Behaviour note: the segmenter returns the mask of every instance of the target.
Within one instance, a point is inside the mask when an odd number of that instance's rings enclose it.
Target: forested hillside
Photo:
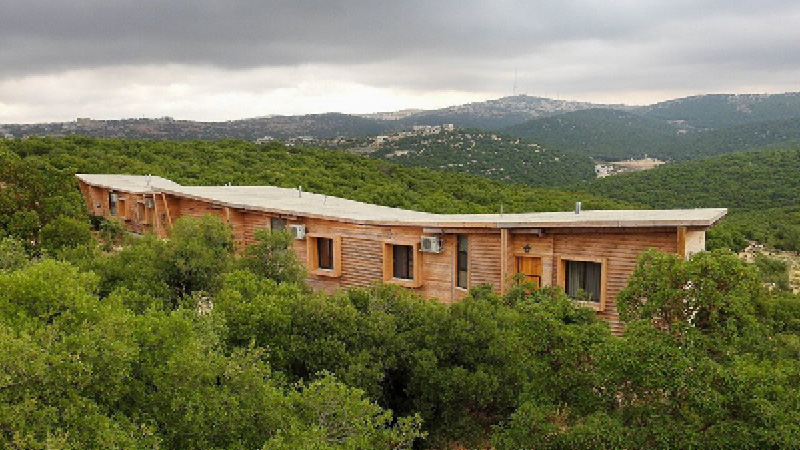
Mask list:
[[[588,156],[603,160],[613,160],[643,157],[645,155],[662,157],[678,144],[677,127],[662,121],[644,118],[632,112],[600,109],[593,109],[564,114],[558,116],[534,120],[510,127],[504,130],[510,135],[524,137],[538,142],[547,147],[579,152]]]
[[[177,219],[167,241],[151,236],[126,239],[116,221],[96,220],[92,231],[73,172],[157,173],[184,183],[264,182],[299,183],[363,197],[386,183],[378,198],[434,208],[440,205],[424,200],[436,195],[464,210],[493,208],[498,197],[513,196],[516,207],[560,207],[577,196],[498,183],[462,174],[442,174],[334,152],[227,142],[160,143],[75,138],[10,141],[0,146],[0,444],[16,449],[131,448],[137,449],[316,450],[491,448],[501,449],[597,449],[796,448],[800,443],[800,322],[800,299],[786,292],[765,292],[756,268],[725,252],[699,253],[689,260],[653,251],[645,253],[617,303],[628,327],[620,339],[591,310],[579,308],[559,290],[517,284],[501,297],[486,286],[473,287],[467,298],[451,306],[428,300],[398,286],[379,285],[327,295],[310,292],[286,234],[257,230],[254,243],[236,255],[230,228],[212,217]],[[595,197],[597,205],[614,206]]]
[[[772,94],[709,94],[671,100],[650,105],[639,108],[636,112],[650,118],[671,121],[678,121],[693,128],[710,129],[724,128],[749,123],[800,118],[800,93]]]
[[[693,160],[800,139],[800,118],[795,118],[746,123],[713,130],[699,130],[683,122],[674,122],[642,116],[637,113],[594,109],[535,120],[505,129],[509,134],[534,140],[548,147],[578,152],[605,161],[620,160],[648,156],[671,161]]]
[[[236,185],[272,185],[286,187],[302,185],[304,190],[382,205],[444,213],[498,213],[502,204],[505,212],[572,210],[575,201],[581,201],[587,209],[611,209],[625,207],[626,203],[604,199],[587,193],[571,193],[505,184],[466,174],[440,172],[371,159],[336,151],[285,146],[279,143],[263,145],[232,141],[204,142],[154,142],[73,137],[62,139],[43,138],[22,140],[0,141],[0,149],[5,148],[21,156],[45,161],[57,168],[84,173],[110,173],[155,174],[186,185],[222,185],[230,182]]]
[[[411,136],[383,143],[371,156],[384,159],[414,167],[425,167],[433,169],[469,173],[508,183],[516,183],[539,187],[551,187],[591,180],[595,178],[594,163],[588,156],[572,152],[551,150],[532,141],[495,133],[485,132],[478,130],[458,130],[423,136]]]
[[[645,204],[655,208],[706,207],[725,207],[731,210],[730,217],[724,221],[723,225],[712,230],[711,236],[730,233],[748,238],[752,238],[790,250],[800,250],[800,221],[796,210],[800,197],[800,141],[770,149],[724,155],[697,161],[666,165],[652,170],[599,179],[580,187],[595,193],[626,201]]]

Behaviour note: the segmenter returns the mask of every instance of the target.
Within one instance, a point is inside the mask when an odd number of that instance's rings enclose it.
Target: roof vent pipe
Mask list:
[[[581,210],[581,202],[579,201],[575,203],[575,208],[574,210],[575,214],[580,214]]]
[[[302,197],[302,186],[300,186],[302,185],[298,186],[298,196],[299,198]]]

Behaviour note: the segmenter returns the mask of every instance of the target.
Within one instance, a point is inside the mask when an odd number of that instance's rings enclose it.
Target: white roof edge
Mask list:
[[[398,226],[412,226],[432,228],[489,228],[493,229],[546,228],[589,228],[686,227],[711,227],[727,214],[727,208],[709,208],[658,210],[584,210],[578,215],[572,211],[511,214],[435,214],[369,204],[330,196],[324,196],[336,204],[303,204],[304,210],[286,208],[292,205],[282,199],[271,199],[270,205],[247,203],[255,197],[249,194],[244,200],[235,196],[237,188],[257,189],[262,187],[266,191],[275,187],[265,186],[252,186],[217,187],[209,186],[185,187],[164,178],[152,176],[150,186],[144,184],[148,176],[75,174],[86,184],[133,193],[144,193],[159,192],[206,201],[236,209],[256,210],[270,213],[369,225]],[[201,189],[207,190],[220,189],[217,195],[195,192]],[[308,192],[303,192],[313,198],[321,195]],[[289,192],[293,189],[278,188]],[[275,204],[283,201],[284,205]]]

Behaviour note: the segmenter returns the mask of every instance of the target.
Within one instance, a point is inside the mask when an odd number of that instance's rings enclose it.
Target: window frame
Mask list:
[[[278,217],[270,217],[269,226],[270,224],[270,230],[287,230],[288,226],[288,222],[286,219]]]
[[[410,288],[417,288],[422,286],[422,253],[420,249],[419,241],[412,242],[406,241],[393,241],[391,242],[384,242],[383,249],[383,282],[393,284],[395,284]],[[413,278],[409,279],[399,278],[394,277],[394,246],[411,246],[410,254],[412,258],[413,272]]]
[[[395,244],[392,248],[392,277],[401,280],[414,280],[414,249],[412,245]],[[399,257],[402,252],[404,258],[401,261]],[[408,276],[402,276],[397,273],[402,272]]]
[[[334,266],[333,247],[333,239],[324,237],[316,237],[317,255],[317,267],[320,269],[329,270],[333,270]]]
[[[109,216],[118,216],[118,209],[119,193],[113,190],[109,190],[107,198],[108,200],[108,204]]]
[[[336,278],[341,276],[342,270],[342,240],[341,236],[325,234],[306,234],[307,248],[307,265],[309,274],[317,276]],[[320,238],[330,240],[332,249],[332,268],[328,269],[319,266],[319,257],[320,257],[318,245]]]
[[[456,289],[467,291],[470,286],[471,269],[470,268],[469,245],[469,235],[465,234],[457,234],[455,242],[455,265],[454,263],[455,273],[454,280]],[[464,286],[460,286],[460,279],[459,279],[461,270],[460,265],[460,257],[462,252],[460,248],[460,244],[462,239],[466,242],[466,249],[464,252],[466,261]]]
[[[576,255],[558,255],[556,264],[558,285],[566,292],[566,261],[599,263],[601,268],[600,283],[599,302],[573,300],[576,304],[593,309],[597,311],[605,311],[607,299],[608,258],[604,257],[595,257]]]

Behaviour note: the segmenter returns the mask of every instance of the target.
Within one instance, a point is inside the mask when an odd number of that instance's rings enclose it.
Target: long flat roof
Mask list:
[[[153,176],[91,174],[77,174],[78,178],[87,184],[114,190],[133,193],[165,193],[209,202],[215,204],[239,209],[263,211],[272,213],[342,221],[361,224],[390,225],[408,225],[424,227],[477,228],[545,228],[588,227],[608,228],[631,227],[673,227],[677,226],[710,227],[727,213],[726,208],[710,208],[663,210],[584,210],[577,214],[573,212],[546,212],[507,214],[437,214],[389,207],[371,204],[293,189],[270,186],[182,186],[164,178]]]

